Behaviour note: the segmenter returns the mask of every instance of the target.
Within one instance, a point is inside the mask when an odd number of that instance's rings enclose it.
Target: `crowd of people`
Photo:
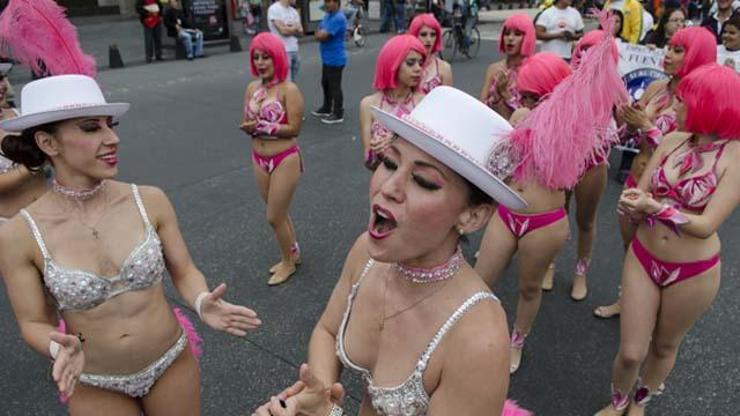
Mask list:
[[[364,167],[370,172],[368,227],[351,246],[329,300],[314,329],[296,381],[252,411],[258,416],[341,416],[345,389],[339,380],[343,369],[357,373],[366,382],[360,415],[531,415],[507,397],[510,376],[518,370],[545,291],[553,287],[554,261],[570,237],[569,210],[576,210],[577,256],[570,297],[577,302],[588,297],[587,278],[598,224],[596,212],[606,185],[607,161],[612,147],[631,140],[640,146],[618,201],[610,201],[618,212],[625,253],[618,301],[593,311],[600,318],[620,317],[619,350],[613,362],[609,403],[595,415],[644,415],[649,400],[664,391],[685,335],[714,302],[721,275],[719,228],[740,203],[740,105],[740,79],[730,53],[738,51],[738,15],[727,14],[729,0],[720,0],[703,27],[685,27],[685,10],[665,7],[652,33],[631,22],[642,10],[635,0],[607,5],[597,30],[585,31],[579,12],[566,0],[559,0],[534,20],[521,12],[504,21],[498,46],[503,58],[487,67],[479,98],[453,88],[453,66],[440,59],[442,27],[432,13],[416,16],[405,33],[388,38],[377,55],[372,93],[361,100],[359,114]],[[72,32],[67,31],[65,61],[29,54],[23,41],[9,39],[15,59],[29,65],[42,58],[50,75],[23,86],[20,112],[7,101],[7,64],[0,68],[0,270],[23,340],[38,353],[53,360],[52,376],[71,415],[99,414],[103,408],[125,415],[200,414],[200,338],[183,312],[168,305],[162,282],[167,272],[177,293],[206,326],[240,337],[262,325],[254,310],[225,301],[226,285],[208,281],[191,259],[169,199],[160,189],[117,181],[119,137],[113,129],[130,105],[107,102]],[[303,259],[289,208],[303,170],[299,138],[305,110],[301,89],[295,82],[300,63],[296,39],[304,30],[287,0],[279,0],[267,12],[272,33],[260,33],[251,40],[248,63],[253,80],[247,85],[239,127],[252,143],[252,171],[281,255],[266,284],[281,285],[291,279]],[[348,59],[343,44],[347,23],[337,0],[324,0],[326,14],[316,33],[322,60],[323,103],[312,113],[328,124],[343,122],[341,78]],[[642,38],[653,48],[666,49],[662,68],[668,78],[652,82],[640,98],[632,103],[617,69],[620,42],[637,43]],[[517,254],[518,298],[512,329],[493,289]],[[0,15],[0,29],[26,16],[28,4],[17,0]],[[469,234],[483,232],[475,263],[469,264],[459,248]],[[143,19],[148,39],[157,34]],[[158,57],[155,39],[147,57]],[[174,13],[178,31],[188,29]]]

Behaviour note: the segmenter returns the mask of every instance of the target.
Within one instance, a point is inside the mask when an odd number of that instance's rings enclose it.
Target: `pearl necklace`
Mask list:
[[[410,267],[399,263],[393,264],[396,271],[405,279],[414,283],[432,283],[450,279],[457,273],[462,266],[464,259],[459,245],[454,254],[443,264],[430,268]]]
[[[102,180],[92,188],[86,189],[73,188],[67,187],[59,183],[56,178],[53,178],[52,188],[53,192],[57,193],[69,199],[79,201],[88,200],[102,191],[105,187],[107,182]]]

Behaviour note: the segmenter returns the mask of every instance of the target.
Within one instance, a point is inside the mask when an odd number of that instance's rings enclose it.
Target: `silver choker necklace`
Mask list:
[[[86,189],[73,188],[67,187],[59,183],[56,178],[53,178],[52,191],[61,195],[68,199],[80,201],[87,200],[100,193],[106,186],[107,182],[102,180],[92,188]]]
[[[394,264],[394,267],[403,278],[414,283],[432,283],[447,280],[453,277],[459,270],[462,266],[465,260],[462,254],[460,247],[458,246],[454,254],[443,264],[430,268],[411,267],[398,263]]]

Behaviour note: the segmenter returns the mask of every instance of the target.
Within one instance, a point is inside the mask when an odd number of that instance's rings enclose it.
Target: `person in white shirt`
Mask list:
[[[296,9],[291,6],[291,0],[279,0],[270,6],[267,13],[268,21],[268,25],[270,32],[280,37],[283,43],[290,62],[288,78],[289,77],[291,81],[295,82],[300,66],[299,46],[297,36],[303,35],[303,29],[300,17]]]
[[[558,0],[553,6],[542,12],[536,22],[536,33],[537,39],[542,41],[541,51],[548,51],[557,54],[566,60],[570,61],[573,42],[577,40],[583,35],[584,25],[581,15],[575,8],[571,7],[572,0]]]
[[[718,63],[733,68],[736,72],[740,73],[740,13],[735,13],[730,19],[725,22],[721,34],[722,44],[718,46],[717,55]]]
[[[651,31],[655,23],[653,15],[643,7],[642,11],[643,15],[643,23],[642,32],[640,36],[640,43],[644,40],[647,33]]]

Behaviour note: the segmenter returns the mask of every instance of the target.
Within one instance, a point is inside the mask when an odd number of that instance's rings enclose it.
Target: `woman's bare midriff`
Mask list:
[[[297,139],[296,137],[288,139],[282,138],[265,138],[257,137],[252,139],[252,149],[262,156],[270,156],[275,155],[287,150],[297,144]]]
[[[524,184],[514,181],[509,184],[529,205],[525,208],[520,210],[512,211],[524,214],[535,214],[550,211],[564,207],[565,203],[565,192],[561,190],[551,190],[541,186],[531,181]]]
[[[679,236],[660,222],[656,222],[652,228],[643,223],[639,228],[637,232],[637,237],[646,249],[659,259],[667,262],[680,263],[705,260],[720,252],[721,244],[717,232],[707,239],[694,237],[684,232]]]
[[[84,372],[96,374],[130,374],[141,370],[162,356],[178,339],[181,333],[181,329],[165,297],[163,284],[160,283],[148,289],[123,293],[90,310],[82,311],[65,311],[62,315],[67,325],[67,332],[73,334],[81,333],[85,341],[83,345],[85,360]]]

